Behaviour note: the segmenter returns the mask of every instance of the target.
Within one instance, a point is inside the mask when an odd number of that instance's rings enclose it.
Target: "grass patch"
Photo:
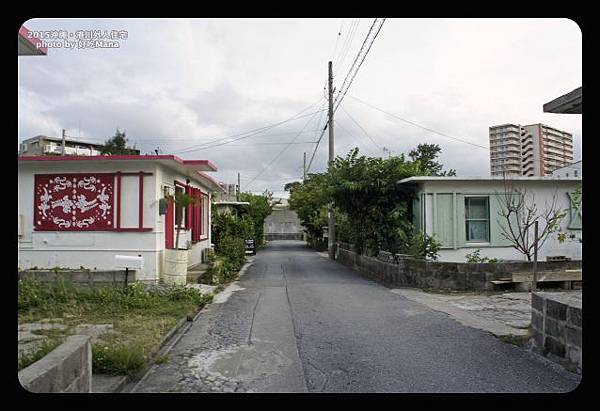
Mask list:
[[[162,364],[166,363],[169,359],[169,356],[165,354],[159,356],[155,359],[155,363],[158,364]]]
[[[64,338],[60,337],[53,338],[49,338],[43,341],[40,346],[36,351],[26,354],[25,354],[18,359],[18,371],[22,371],[21,370],[36,362],[48,354],[64,342]]]
[[[508,335],[504,335],[499,337],[500,340],[506,343],[514,345],[521,347],[525,346],[525,345],[529,338],[529,336],[517,336],[510,334]]]
[[[44,330],[44,334],[60,335],[61,333],[68,334],[68,329],[80,324],[113,324],[113,332],[102,334],[93,345],[93,367],[95,371],[110,374],[134,374],[140,371],[159,347],[161,340],[182,317],[193,315],[203,306],[212,301],[212,294],[203,294],[199,290],[180,286],[153,286],[135,283],[126,288],[119,286],[97,287],[87,287],[59,281],[52,283],[37,282],[32,280],[24,280],[19,283],[18,318],[19,324],[38,321],[45,318],[61,318],[67,330]]]

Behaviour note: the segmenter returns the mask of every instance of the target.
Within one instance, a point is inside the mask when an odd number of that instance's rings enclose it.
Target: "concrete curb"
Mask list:
[[[196,313],[191,321],[186,317],[181,319],[169,332],[161,341],[158,349],[152,354],[150,354],[149,358],[153,359],[161,355],[167,354],[187,332],[194,322],[196,322],[204,310],[216,303],[212,302],[205,305]],[[152,362],[139,373],[135,376],[127,377],[127,381],[123,383],[118,392],[134,392],[137,387],[147,376],[156,363]],[[253,264],[254,260],[251,260],[243,265],[239,272],[239,277],[243,276],[248,268]],[[125,391],[122,390],[125,385],[132,385],[135,381],[135,385],[131,386],[129,390]],[[225,292],[226,288],[218,293],[213,295],[213,302],[217,296]],[[136,381],[136,376],[140,375],[143,376]],[[230,285],[236,283],[231,281]]]

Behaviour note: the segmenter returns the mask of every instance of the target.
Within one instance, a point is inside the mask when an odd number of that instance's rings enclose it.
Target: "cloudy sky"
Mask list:
[[[72,136],[101,143],[113,134],[118,126],[145,155],[158,147],[163,154],[176,154],[185,159],[209,159],[217,165],[216,180],[234,183],[240,171],[243,191],[259,192],[267,189],[281,195],[283,183],[301,178],[304,151],[310,158],[326,118],[319,110],[326,107],[324,88],[327,77],[327,61],[333,60],[335,86],[340,87],[374,19],[339,19],[266,19],[82,20],[33,19],[24,24],[31,30],[127,30],[128,38],[120,42],[120,49],[50,49],[46,57],[19,56],[19,141],[39,134],[60,136],[63,128]],[[363,103],[365,102],[404,119],[457,138],[488,147],[488,126],[506,123],[543,123],[574,133],[575,160],[581,159],[581,115],[543,114],[543,104],[582,85],[582,34],[575,22],[565,19],[387,19],[335,117],[336,154],[344,155],[352,146],[371,156],[406,153],[422,141],[442,146],[442,163],[462,176],[489,175],[489,151],[435,134],[385,114]],[[327,133],[314,156],[311,172],[327,168]],[[292,119],[253,135],[241,134]]]

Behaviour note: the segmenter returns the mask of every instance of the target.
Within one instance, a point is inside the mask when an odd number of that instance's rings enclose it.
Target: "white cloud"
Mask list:
[[[107,29],[128,30],[129,37],[118,50],[50,50],[47,57],[19,57],[19,141],[37,134],[59,134],[62,127],[72,133],[81,126],[81,136],[105,140],[119,126],[146,152],[158,146],[167,152],[275,123],[294,115],[323,96],[328,59],[334,58],[335,85],[339,88],[369,28],[371,19],[362,19],[341,65],[341,57],[352,19],[133,19],[72,20],[36,19],[25,23],[29,29]],[[574,133],[576,158],[581,158],[581,115],[543,114],[543,104],[582,85],[581,30],[568,19],[388,19],[348,93],[404,118],[456,137],[488,146],[488,126],[508,122],[527,124],[542,122]],[[444,165],[463,175],[489,174],[489,154],[483,150],[431,133],[389,117],[347,96],[343,105],[378,144],[396,153],[407,152],[421,141],[440,144]],[[187,158],[204,157],[218,164],[216,179],[235,182],[239,170],[242,174],[242,187],[259,173],[285,146],[254,143],[291,141],[309,118],[303,118],[276,128],[264,134],[224,146],[182,155]],[[312,144],[291,145],[272,166],[250,186],[254,191],[282,188],[286,178],[302,175],[302,152],[312,153]],[[357,144],[368,156],[383,154],[340,109],[336,115],[336,152],[341,155]],[[327,158],[327,134],[315,157],[313,171],[325,169]],[[317,133],[299,135],[297,141],[312,141]],[[335,48],[337,32],[342,26],[342,33]],[[306,129],[316,130],[316,119]]]

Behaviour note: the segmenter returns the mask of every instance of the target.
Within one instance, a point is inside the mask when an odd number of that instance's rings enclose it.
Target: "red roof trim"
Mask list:
[[[28,42],[34,47],[38,50],[45,55],[47,55],[48,51],[47,47],[43,47],[37,48],[36,46],[36,42],[41,42],[41,40],[37,38],[32,36],[31,40],[29,37],[30,30],[28,29],[23,25],[22,25],[19,30],[19,34],[24,40]]]
[[[211,171],[217,171],[217,167],[213,163],[208,160],[184,160],[174,155],[98,155],[96,156],[18,156],[18,161],[101,161],[114,160],[135,161],[146,160],[150,161],[159,160],[173,160],[185,166],[189,166],[206,165],[211,168]]]
[[[183,160],[183,164],[192,166],[197,165],[208,165],[213,171],[217,171],[217,167],[211,162],[208,160]]]

